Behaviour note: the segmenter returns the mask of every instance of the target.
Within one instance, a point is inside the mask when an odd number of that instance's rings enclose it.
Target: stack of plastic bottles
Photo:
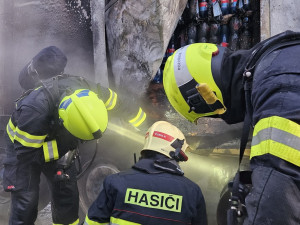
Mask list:
[[[168,57],[174,53],[176,49],[192,43],[212,43],[227,47],[234,51],[240,49],[250,49],[253,45],[252,28],[253,30],[252,21],[252,17],[253,13],[250,0],[188,0],[187,6],[179,20],[176,28],[171,38],[161,65],[157,73],[152,82],[157,83],[162,83],[164,65]]]

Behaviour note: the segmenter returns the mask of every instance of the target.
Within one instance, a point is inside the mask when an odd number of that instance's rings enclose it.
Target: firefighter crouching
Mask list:
[[[252,171],[252,189],[246,198],[247,217],[244,221],[243,225],[270,224],[274,225],[291,224],[300,224],[300,191],[300,97],[300,33],[286,31],[259,43],[249,50],[240,50],[233,52],[226,48],[212,44],[204,43],[192,44],[179,49],[169,58],[165,67],[163,84],[168,98],[173,107],[183,116],[191,122],[196,122],[201,116],[208,116],[219,117],[230,124],[244,121],[254,128],[251,147],[250,163]]]
[[[205,201],[199,186],[186,178],[178,163],[183,161],[187,161],[188,157],[186,156],[185,151],[188,146],[184,136],[178,128],[165,121],[158,121],[149,128],[146,134],[140,160],[129,170],[108,176],[104,181],[102,190],[97,198],[89,209],[84,224],[88,225],[105,224],[119,224],[136,225],[141,224],[145,225],[150,224],[170,225],[179,224],[189,224],[206,225],[207,221]]]
[[[67,75],[62,73],[67,61],[63,53],[55,46],[50,46],[39,52],[21,72],[19,81],[22,87],[27,90],[24,94],[16,103],[16,108],[11,117],[7,126],[7,145],[3,185],[5,190],[11,193],[10,225],[22,224],[27,225],[33,225],[37,217],[40,176],[42,172],[46,176],[51,194],[52,219],[54,224],[79,224],[78,214],[79,200],[76,177],[77,173],[74,160],[79,142],[98,139],[103,135],[108,123],[108,113],[112,115],[121,112],[122,117],[135,127],[139,128],[145,123],[146,115],[141,108],[128,104],[132,99],[127,99],[108,88],[105,88],[82,77]]]

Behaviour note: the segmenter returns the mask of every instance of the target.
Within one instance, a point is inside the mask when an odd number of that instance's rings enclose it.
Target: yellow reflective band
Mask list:
[[[182,196],[168,193],[154,192],[146,191],[137,189],[127,188],[124,202],[130,204],[138,205],[143,207],[152,208],[170,211],[175,212],[181,212],[182,204]]]
[[[137,127],[139,126],[145,121],[146,117],[146,113],[144,112],[143,111],[140,107],[139,110],[137,114],[133,119],[129,120],[129,124],[130,122],[133,126]]]
[[[285,131],[294,135],[300,137],[300,125],[288,119],[277,116],[271,116],[273,117],[268,117],[260,120],[255,126],[255,128],[253,132],[253,136],[254,136],[260,131],[266,128],[272,127]]]
[[[79,225],[79,219],[78,219],[74,222],[67,225]],[[53,223],[53,225],[66,225],[64,224],[59,224]]]
[[[104,223],[100,223],[95,221],[90,220],[87,215],[85,218],[85,220],[83,224],[84,225],[109,225],[109,223],[108,222]]]
[[[280,117],[276,116],[272,116],[261,120],[256,124],[254,129],[251,150],[250,158],[266,154],[271,154],[289,162],[295,165],[300,166],[300,125],[290,120]]]
[[[107,109],[107,110],[111,110],[115,107],[117,100],[117,94],[110,89],[109,88],[110,93],[110,97],[109,98],[106,102],[105,105]]]
[[[40,86],[36,88],[33,90],[35,91],[41,88],[43,86]]]
[[[141,225],[141,224],[133,222],[128,221],[118,218],[111,217],[111,219],[110,224],[115,225]]]
[[[44,139],[45,139],[47,135],[38,136],[34,135],[32,135],[26,132],[21,130],[17,127],[16,130],[15,137],[14,139],[22,144],[23,146],[35,148],[39,148],[43,145]]]
[[[49,162],[53,160],[57,160],[59,158],[58,147],[57,149],[57,144],[56,140],[51,140],[53,141],[45,142],[43,144],[43,150],[44,154],[45,162]]]
[[[15,127],[12,122],[10,118],[9,121],[7,125],[7,129],[6,130],[9,137],[12,142],[13,143],[14,143],[15,133],[16,128]]]

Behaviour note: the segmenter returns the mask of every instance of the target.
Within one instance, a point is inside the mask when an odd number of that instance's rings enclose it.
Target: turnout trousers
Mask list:
[[[299,189],[291,177],[288,176],[268,167],[259,166],[253,170],[252,177],[253,188],[246,198],[246,205],[248,216],[244,221],[243,225],[300,225],[300,193]]]
[[[47,179],[48,187],[41,187],[46,189],[41,191],[45,195],[50,193],[51,199],[52,219],[54,224],[78,224],[73,222],[78,221],[79,197],[76,179],[76,170],[74,162],[68,169],[66,172],[71,178],[67,181],[57,181],[53,179],[57,168],[55,161],[47,163],[42,162],[42,152],[37,151],[18,155],[18,157],[10,152],[5,163],[4,182],[8,179],[16,184],[16,190],[11,191],[11,208],[9,225],[33,225],[37,217],[38,212],[39,192],[39,186],[41,173],[43,173]]]

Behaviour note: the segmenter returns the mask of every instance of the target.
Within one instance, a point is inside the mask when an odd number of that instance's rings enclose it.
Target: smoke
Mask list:
[[[0,54],[1,63],[0,90],[1,94],[0,101],[1,106],[0,111],[1,114],[10,114],[13,108],[13,102],[23,91],[18,82],[18,77],[19,73],[22,69],[31,59],[35,55],[43,48],[54,45],[60,48],[68,56],[68,63],[65,72],[75,75],[79,75],[94,80],[93,55],[93,44],[89,12],[89,0],[79,1],[51,0],[29,1],[25,2],[20,0],[11,1],[11,0],[0,1],[1,18],[0,27],[1,32],[0,45],[1,49]],[[3,96],[3,91],[5,94],[5,99]]]
[[[54,45],[61,49],[68,57],[68,63],[65,72],[70,74],[83,76],[92,80],[94,79],[93,58],[93,43],[89,12],[89,0],[76,1],[54,0],[37,0],[33,1],[19,0],[1,0],[0,3],[0,103],[0,117],[1,115],[0,128],[0,151],[0,162],[3,157],[4,147],[4,142],[3,138],[7,121],[15,106],[14,101],[21,95],[23,91],[19,84],[18,79],[19,73],[28,62],[42,49],[51,45]],[[1,205],[0,222],[6,223],[9,207],[5,203]],[[0,190],[0,198],[2,204],[3,202],[3,190],[1,185]],[[41,200],[44,195],[40,195]],[[42,224],[46,224],[44,220]]]

